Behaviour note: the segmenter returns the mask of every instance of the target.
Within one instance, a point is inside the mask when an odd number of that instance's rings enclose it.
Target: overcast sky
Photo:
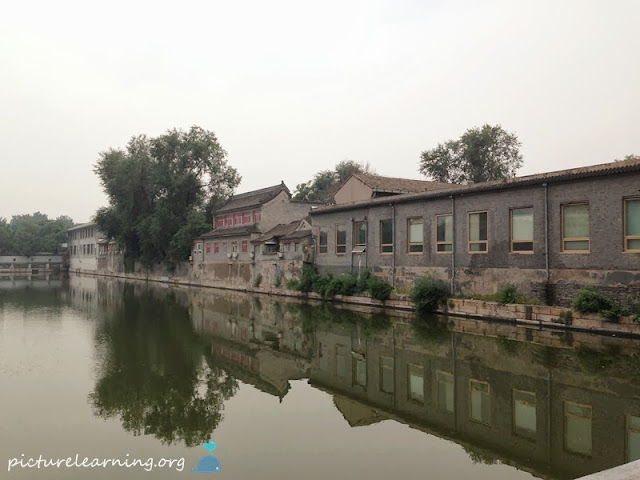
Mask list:
[[[3,2],[0,29],[0,217],[39,211],[55,216],[66,214],[78,222],[87,221],[106,200],[92,168],[101,150],[125,146],[131,136],[144,133],[153,136],[173,127],[186,129],[195,124],[214,132],[243,178],[238,193],[285,181],[292,191],[297,184],[345,159],[369,162],[378,174],[418,179],[419,153],[483,123],[498,124],[517,134],[523,145],[524,165],[520,175],[606,162],[640,150],[640,0],[563,1],[345,1],[129,1],[83,2],[56,1]]]

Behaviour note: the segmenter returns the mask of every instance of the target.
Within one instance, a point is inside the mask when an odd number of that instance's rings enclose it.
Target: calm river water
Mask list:
[[[455,318],[430,318],[412,326],[408,319],[261,296],[89,277],[73,276],[67,280],[0,278],[0,466],[1,478],[28,479],[179,478],[220,468],[214,479],[387,479],[392,478],[467,479],[573,478],[640,458],[640,360],[637,340],[556,332]]]

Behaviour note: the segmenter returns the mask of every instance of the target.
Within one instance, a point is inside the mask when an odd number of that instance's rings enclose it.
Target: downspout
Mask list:
[[[350,224],[351,237],[352,237],[351,245],[350,252],[351,250],[350,257],[350,271],[353,273],[354,264],[353,263],[354,260],[353,245],[355,245],[354,238],[354,219],[355,218],[351,217]],[[345,243],[347,243],[346,240],[345,238]],[[345,246],[346,250],[347,246]]]
[[[395,206],[391,203],[392,219],[392,281],[391,283],[392,287],[395,287],[395,272],[396,248],[395,235],[396,231],[395,222]]]
[[[544,188],[544,218],[545,250],[545,261],[546,279],[548,283],[550,277],[549,248],[548,223],[548,183],[541,184]]]
[[[455,249],[456,233],[455,200],[453,195],[450,196],[451,201],[452,221],[452,248],[451,259],[450,292],[451,296],[455,296],[455,269],[456,265],[455,260],[455,255],[456,247]]]
[[[364,220],[366,232],[365,243],[365,250],[364,254],[365,258],[365,270],[368,270],[368,258],[369,238],[369,231],[368,220],[367,216],[364,216],[363,220]]]

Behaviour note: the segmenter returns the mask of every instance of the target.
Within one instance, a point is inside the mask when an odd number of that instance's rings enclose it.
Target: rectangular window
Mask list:
[[[243,240],[242,243],[242,253],[247,253],[248,251],[248,242],[247,240]]]
[[[225,226],[232,226],[233,224],[233,219],[232,215],[226,215],[224,219],[225,222]]]
[[[256,223],[260,222],[261,220],[261,211],[259,210],[254,210],[253,213],[253,222]]]
[[[320,254],[324,254],[328,253],[328,233],[326,227],[320,227],[319,230],[319,234],[318,253]]]
[[[393,365],[394,363],[393,358],[387,357],[380,357],[380,391],[387,393],[394,393],[394,384]]]
[[[232,241],[231,244],[231,251],[232,253],[236,253],[238,251],[237,248],[237,243],[236,241]]]
[[[415,218],[413,219],[408,219],[407,231],[408,243],[408,253],[423,253],[423,222],[421,218],[417,219]]]
[[[353,253],[364,253],[366,247],[367,239],[367,235],[366,222],[362,221],[354,222],[353,243],[354,249]]]
[[[436,215],[436,253],[451,253],[453,250],[453,215],[448,214],[446,215]]]
[[[488,425],[490,424],[490,387],[488,383],[471,379],[469,380],[470,418],[475,421]]]
[[[640,252],[640,198],[635,198],[631,199],[626,199],[624,203],[624,228],[625,234],[624,243],[625,251],[630,252]]]
[[[219,252],[219,244],[218,242],[214,242],[214,254],[218,254]]]
[[[242,223],[242,214],[236,214],[234,215],[234,219],[233,221],[234,225],[241,225]]]
[[[336,235],[335,254],[346,254],[346,225],[336,225]]]
[[[335,373],[337,377],[347,378],[347,351],[345,346],[340,345],[336,345],[334,350],[335,358]]]
[[[578,204],[562,205],[562,223],[563,251],[567,252],[582,253],[588,253],[590,249],[589,205],[585,203]]]
[[[626,420],[626,425],[627,435],[626,439],[627,453],[626,461],[629,462],[640,459],[640,417],[628,415]]]
[[[245,224],[250,224],[251,222],[251,216],[252,218],[251,212],[244,212],[243,214],[242,223]]]
[[[354,366],[354,372],[355,384],[361,386],[366,387],[367,383],[367,368],[366,359],[353,358]]]
[[[564,424],[565,430],[564,443],[565,449],[571,452],[577,453],[589,456],[592,454],[592,410],[591,406],[564,401]]]
[[[216,227],[224,227],[224,218],[222,217],[217,217],[216,220]]]
[[[222,242],[222,251],[223,253],[227,253],[227,242]]]
[[[532,392],[521,391],[513,389],[512,393],[513,397],[513,425],[514,433],[518,435],[531,438],[535,438],[536,434],[537,421],[536,412],[536,395]]]
[[[454,378],[452,374],[446,372],[438,371],[437,374],[437,383],[436,387],[437,393],[437,407],[438,409],[446,412],[453,413],[455,408],[454,397]]]
[[[295,243],[295,252],[298,253],[301,251],[301,247],[300,243]]]
[[[288,243],[284,243],[283,242],[282,247],[284,253],[288,253],[290,250],[290,244]]]
[[[409,389],[408,393],[410,399],[422,403],[424,402],[424,366],[409,363],[407,372],[408,376],[408,385]]]
[[[208,242],[205,244],[206,250],[206,254],[210,254],[211,252],[211,244],[212,243]]]
[[[468,213],[468,249],[469,253],[485,253],[488,251],[487,220],[487,212]]]
[[[393,253],[393,226],[391,220],[384,220],[380,222],[380,253]]]
[[[328,347],[326,343],[318,342],[318,357],[320,370],[327,372],[329,372],[329,364],[328,351]]]
[[[533,253],[533,208],[519,208],[510,210],[511,218],[511,251],[515,253]]]

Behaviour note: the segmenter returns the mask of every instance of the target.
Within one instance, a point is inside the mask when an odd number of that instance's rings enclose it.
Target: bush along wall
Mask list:
[[[291,280],[287,284],[288,289],[304,292],[314,292],[326,299],[338,295],[350,296],[368,292],[372,298],[383,301],[388,299],[393,289],[388,283],[373,275],[368,270],[362,271],[359,275],[351,273],[335,276],[330,273],[323,274],[319,274],[314,267],[308,265],[304,265],[302,274],[300,278]]]

